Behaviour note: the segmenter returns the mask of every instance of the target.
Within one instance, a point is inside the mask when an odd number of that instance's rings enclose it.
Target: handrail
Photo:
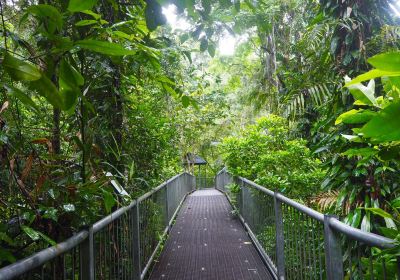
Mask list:
[[[390,239],[373,233],[363,231],[359,229],[350,226],[342,222],[335,218],[331,217],[329,220],[329,225],[333,227],[334,229],[351,238],[355,240],[360,241],[370,246],[377,247],[381,249],[386,249],[395,247],[395,240]],[[275,196],[278,200],[288,205],[289,205],[307,215],[321,222],[324,222],[324,214],[317,211],[299,203],[285,196],[280,193],[276,193],[249,180],[245,178],[238,176],[237,178],[242,181],[246,183],[250,186],[263,192],[271,196]]]
[[[75,235],[62,242],[51,247],[47,248],[24,259],[18,261],[12,264],[0,269],[0,279],[5,280],[12,279],[29,271],[61,255],[82,243],[89,236],[89,232],[86,230],[82,230]]]
[[[289,278],[304,279],[325,278],[329,280],[344,280],[344,273],[352,279],[352,273],[358,273],[361,280],[367,275],[374,276],[371,248],[388,249],[398,246],[395,240],[352,227],[340,221],[335,216],[323,214],[291,199],[278,192],[272,191],[245,178],[232,175],[223,168],[216,176],[216,188],[223,192],[235,202],[240,218],[264,260],[276,279],[285,279],[287,273]],[[397,266],[397,279],[400,279],[400,257],[386,264],[384,259],[379,261],[382,267],[377,270],[386,275],[388,265]],[[239,192],[232,193],[224,187],[234,182],[241,187]],[[359,260],[356,264],[353,259],[359,259],[363,256],[369,260],[368,270]],[[346,253],[342,255],[342,247],[346,243]],[[257,191],[266,195],[256,196]],[[265,241],[258,240],[259,236]],[[347,270],[344,265],[348,265]]]
[[[178,179],[187,176],[193,179],[194,177],[190,174],[185,172],[175,176],[164,182],[155,188],[136,199],[131,202],[128,206],[122,207],[95,223],[87,229],[82,230],[64,241],[53,246],[40,251],[32,255],[0,269],[0,279],[5,280],[12,279],[33,270],[62,255],[65,254],[75,247],[82,246],[82,243],[88,242],[90,238],[92,243],[91,245],[93,249],[93,235],[119,219],[122,215],[126,214],[134,208],[139,206],[141,202],[143,202],[154,194],[165,188],[168,190],[169,185]],[[160,240],[155,250],[150,257],[149,262],[145,264],[145,268],[143,272],[139,270],[138,274],[143,280],[150,264],[160,246],[162,240]],[[171,223],[175,216],[185,197],[184,197],[177,206],[169,221],[164,231],[163,235],[167,234]],[[194,180],[190,184],[190,190],[194,190]],[[92,256],[88,258],[94,258]]]

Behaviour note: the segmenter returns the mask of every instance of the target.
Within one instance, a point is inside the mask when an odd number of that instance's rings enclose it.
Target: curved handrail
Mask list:
[[[329,225],[335,230],[339,232],[352,239],[365,243],[365,244],[373,247],[377,247],[381,249],[393,248],[396,244],[396,241],[379,235],[361,230],[350,226],[344,223],[333,217],[329,217]],[[280,201],[319,221],[323,223],[324,221],[324,214],[312,209],[289,198],[280,193],[276,192],[276,193],[245,178],[237,176],[238,179],[244,182],[248,185],[270,196],[274,196]],[[221,174],[224,170],[220,170],[223,171],[217,174]],[[226,173],[230,174],[229,172],[225,171]]]

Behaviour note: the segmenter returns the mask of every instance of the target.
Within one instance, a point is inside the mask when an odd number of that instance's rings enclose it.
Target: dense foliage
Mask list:
[[[256,124],[246,127],[238,136],[226,138],[221,145],[221,149],[224,160],[230,172],[250,179],[272,190],[276,190],[284,193],[296,199],[307,199],[319,192],[321,183],[324,176],[320,160],[314,158],[311,152],[306,145],[306,141],[298,138],[289,137],[289,129],[285,119],[274,115],[269,116],[258,119]]]

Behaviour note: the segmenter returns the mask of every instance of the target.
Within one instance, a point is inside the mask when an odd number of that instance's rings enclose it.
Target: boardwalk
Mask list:
[[[225,196],[216,190],[202,190],[195,192],[188,197],[181,210],[164,249],[152,272],[150,279],[189,280],[206,279],[221,280],[244,279],[242,280],[259,279],[267,280],[272,278],[258,254],[238,219],[233,219],[230,213],[232,209]]]

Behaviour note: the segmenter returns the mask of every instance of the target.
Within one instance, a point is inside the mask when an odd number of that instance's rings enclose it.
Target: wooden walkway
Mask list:
[[[189,280],[207,279],[218,280],[227,280],[238,279],[245,280],[260,279],[264,280],[273,279],[267,269],[250,240],[239,220],[231,215],[232,208],[224,195],[216,190],[201,190],[195,192],[188,197],[182,207],[161,255],[153,270],[150,279]]]

